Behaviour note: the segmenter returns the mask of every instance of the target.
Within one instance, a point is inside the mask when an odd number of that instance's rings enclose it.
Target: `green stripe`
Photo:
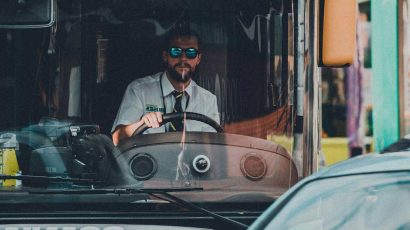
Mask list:
[[[372,87],[373,105],[374,137],[376,151],[381,150],[392,143],[398,140],[400,135],[399,118],[399,111],[398,56],[398,1],[390,1],[379,0],[375,1],[371,1],[372,29]]]

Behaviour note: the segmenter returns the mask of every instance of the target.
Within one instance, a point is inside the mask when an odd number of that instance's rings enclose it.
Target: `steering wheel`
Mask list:
[[[190,120],[200,121],[211,126],[213,128],[218,132],[220,133],[224,132],[223,128],[215,121],[212,119],[204,115],[196,113],[190,112],[187,112],[183,113],[172,113],[163,115],[163,121],[161,125],[163,125],[169,122],[170,122],[183,119]],[[132,135],[132,136],[136,136],[141,134],[149,128],[146,124],[143,124],[143,125],[136,129]]]

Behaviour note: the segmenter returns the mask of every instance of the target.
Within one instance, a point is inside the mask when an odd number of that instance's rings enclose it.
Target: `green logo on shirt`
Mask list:
[[[148,104],[146,106],[146,111],[149,112],[164,112],[164,108],[160,108],[158,105]]]

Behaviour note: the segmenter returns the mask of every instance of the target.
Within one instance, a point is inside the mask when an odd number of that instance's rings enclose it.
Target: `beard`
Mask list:
[[[172,79],[176,81],[176,82],[185,83],[192,79],[195,75],[197,71],[197,67],[193,70],[192,66],[186,63],[178,63],[173,66],[172,66],[169,64],[167,64],[167,71]],[[182,66],[189,68],[189,71],[184,73],[183,75],[179,73],[176,69],[178,67],[179,67]]]

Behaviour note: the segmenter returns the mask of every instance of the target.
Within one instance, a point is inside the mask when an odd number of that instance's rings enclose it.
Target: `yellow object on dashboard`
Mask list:
[[[0,173],[4,175],[11,175],[13,176],[19,173],[19,168],[16,155],[16,150],[13,148],[0,148]],[[14,179],[9,179],[7,180],[0,180],[3,187],[4,186],[16,186],[16,180]]]

